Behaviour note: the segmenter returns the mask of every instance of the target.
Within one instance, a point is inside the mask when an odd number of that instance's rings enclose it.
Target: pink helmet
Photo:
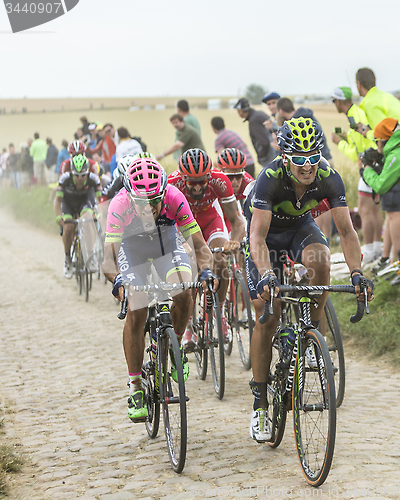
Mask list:
[[[127,169],[124,178],[124,186],[128,192],[132,197],[147,198],[151,198],[160,194],[163,193],[167,186],[167,174],[163,167],[155,160],[151,158],[137,158]]]

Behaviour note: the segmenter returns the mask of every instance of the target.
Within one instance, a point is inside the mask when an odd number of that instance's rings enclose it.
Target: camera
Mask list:
[[[337,134],[343,134],[343,129],[340,127],[335,127],[334,129],[334,133]]]
[[[358,124],[354,121],[356,120],[352,117],[348,117],[349,124],[351,129],[356,130],[358,130]]]
[[[384,163],[384,158],[383,154],[376,150],[377,149],[369,148],[364,151],[364,152],[360,154],[360,158],[364,166],[368,166],[372,167],[377,174],[380,174],[382,171]]]

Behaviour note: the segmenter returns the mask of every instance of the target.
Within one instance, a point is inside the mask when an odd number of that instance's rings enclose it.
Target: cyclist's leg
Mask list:
[[[75,230],[75,225],[71,223],[64,224],[63,232],[62,241],[63,239],[64,250],[66,255],[70,256],[70,252],[72,243],[74,238]],[[64,220],[73,220],[75,212],[75,207],[69,203],[64,199],[62,201],[62,212]]]
[[[257,297],[256,285],[260,279],[260,275],[254,263],[247,245],[246,256],[246,273],[250,296],[253,302],[257,318],[254,327],[251,342],[251,357],[253,380],[250,384],[255,398],[254,400],[250,428],[250,434],[252,438],[259,442],[268,441],[271,437],[271,431],[268,420],[266,392],[266,387],[270,370],[271,359],[272,355],[272,339],[279,322],[280,310],[280,300],[274,300],[274,313],[264,325],[261,325],[258,320],[264,313],[265,302]],[[274,269],[277,264],[275,259],[271,258],[271,265]]]
[[[306,267],[308,275],[310,279],[310,285],[329,285],[330,281],[330,256],[329,247],[326,239],[316,224],[312,219],[307,219],[297,228],[289,249],[289,255],[294,261],[298,261]],[[327,293],[323,293],[317,300],[319,304],[318,308],[312,308],[311,313],[311,319],[316,327],[324,312],[324,307],[327,297]]]

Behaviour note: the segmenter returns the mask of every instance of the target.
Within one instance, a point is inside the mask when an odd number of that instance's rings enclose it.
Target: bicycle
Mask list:
[[[192,315],[192,328],[197,340],[194,347],[194,351],[198,375],[201,380],[205,380],[207,374],[208,356],[209,355],[214,388],[217,398],[221,400],[223,398],[225,389],[225,367],[224,344],[221,314],[218,295],[210,290],[212,285],[209,285],[210,292],[205,294],[202,288],[197,289],[194,301],[194,307]]]
[[[316,305],[315,297],[321,296],[323,292],[340,292],[355,293],[355,287],[346,285],[308,286],[299,286],[283,285],[278,287],[282,295],[281,299],[282,305],[281,321],[274,335],[273,348],[279,351],[278,361],[271,369],[267,387],[267,402],[270,409],[269,420],[272,432],[271,439],[268,443],[271,448],[276,448],[281,442],[284,434],[287,412],[292,410],[296,448],[300,464],[306,480],[311,486],[317,487],[324,483],[329,473],[333,457],[336,431],[336,403],[333,369],[328,348],[322,335],[311,323],[311,305]],[[366,279],[362,278],[361,286],[365,302],[357,301],[357,313],[349,319],[354,323],[360,321],[365,311],[369,314]],[[290,357],[281,346],[280,333],[285,328],[294,329],[295,341]],[[270,290],[270,303],[266,303],[264,315],[258,320],[264,324],[273,310],[272,306],[274,290]],[[314,356],[314,367],[305,352],[311,349]],[[289,312],[293,309],[297,309],[295,324]]]
[[[159,429],[160,411],[161,405],[163,416],[165,433],[170,460],[174,471],[178,473],[182,472],[186,460],[187,440],[187,414],[186,403],[190,399],[186,396],[182,363],[182,355],[172,323],[169,304],[171,300],[170,292],[186,289],[192,289],[201,288],[201,284],[197,282],[171,284],[163,282],[141,286],[132,286],[128,281],[124,283],[125,295],[118,318],[122,319],[126,318],[128,303],[128,293],[145,292],[150,295],[149,299],[148,314],[144,332],[148,337],[148,346],[146,350],[149,356],[148,361],[144,362],[142,368],[142,381],[148,412],[148,416],[145,423],[147,433],[152,440],[156,437]],[[173,363],[177,371],[178,382],[173,381],[171,374],[171,363]]]
[[[345,363],[343,343],[338,319],[331,299],[328,296],[324,309],[324,314],[321,319],[320,330],[327,344],[333,366],[334,379],[335,383],[336,403],[336,407],[339,408],[343,401],[345,390]],[[283,263],[286,268],[283,280],[283,285],[296,284],[300,284],[305,278],[298,273],[304,273],[306,268],[301,264],[293,264],[286,255],[286,262]],[[293,278],[293,270],[294,272],[294,281]],[[297,317],[296,322],[299,322]]]
[[[231,252],[227,254],[227,268],[229,272],[229,284],[226,298],[225,307],[227,318],[227,322],[230,327],[232,332],[236,332],[237,343],[240,357],[243,365],[247,371],[251,368],[250,346],[255,320],[255,316],[247,285],[237,258],[235,253]],[[224,344],[225,354],[231,355],[233,344],[233,334]],[[241,243],[238,251],[243,257],[243,262],[245,259],[245,239]],[[224,248],[214,248],[211,252],[224,252]]]

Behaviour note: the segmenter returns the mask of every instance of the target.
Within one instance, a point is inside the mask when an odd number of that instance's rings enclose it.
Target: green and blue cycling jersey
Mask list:
[[[278,233],[294,229],[307,220],[313,221],[310,211],[318,205],[322,200],[327,199],[331,208],[346,207],[345,187],[339,173],[331,167],[323,157],[317,171],[315,179],[308,187],[301,199],[297,198],[291,178],[287,173],[281,157],[277,158],[261,171],[245,202],[244,209],[244,214],[249,221],[252,217],[253,209],[268,210],[272,212],[270,232]]]

